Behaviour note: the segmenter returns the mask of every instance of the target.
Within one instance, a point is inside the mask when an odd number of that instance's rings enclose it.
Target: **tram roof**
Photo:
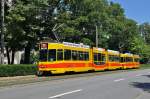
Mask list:
[[[120,52],[119,51],[111,50],[107,49],[109,50],[107,50],[109,54],[110,53],[119,54]]]
[[[107,51],[103,48],[101,48],[93,47],[94,50],[103,51]]]
[[[64,46],[79,47],[80,48],[90,48],[90,46],[89,45],[85,45],[82,43],[79,44],[67,42],[63,42]]]
[[[140,58],[140,56],[138,55],[132,55],[136,58]]]

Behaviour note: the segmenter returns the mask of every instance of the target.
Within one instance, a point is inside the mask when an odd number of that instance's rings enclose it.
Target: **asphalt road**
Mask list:
[[[32,84],[9,87],[1,88],[0,91],[0,99],[150,99],[150,69],[144,69],[146,70],[141,70],[133,71],[118,73],[109,74],[94,76],[81,77],[65,79],[49,81],[36,83]]]

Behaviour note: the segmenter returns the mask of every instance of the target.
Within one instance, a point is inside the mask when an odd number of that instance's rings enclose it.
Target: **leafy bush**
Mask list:
[[[17,65],[0,65],[0,77],[13,76],[19,76],[30,75],[35,74],[37,70],[37,66],[35,64],[31,65],[26,65],[21,64]]]
[[[150,64],[141,64],[140,67],[144,69],[146,68],[150,68]]]

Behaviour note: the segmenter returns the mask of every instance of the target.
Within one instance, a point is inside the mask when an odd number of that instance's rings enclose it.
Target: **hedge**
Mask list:
[[[0,77],[16,76],[20,76],[31,75],[36,74],[37,68],[38,67],[34,64],[35,65],[30,65],[21,64],[17,65],[0,65]]]

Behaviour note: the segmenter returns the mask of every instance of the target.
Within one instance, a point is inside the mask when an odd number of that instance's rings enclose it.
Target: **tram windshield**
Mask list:
[[[44,50],[40,50],[40,58],[39,56],[40,61],[44,61],[42,62],[47,61],[47,54],[48,50],[46,49],[42,49]]]

